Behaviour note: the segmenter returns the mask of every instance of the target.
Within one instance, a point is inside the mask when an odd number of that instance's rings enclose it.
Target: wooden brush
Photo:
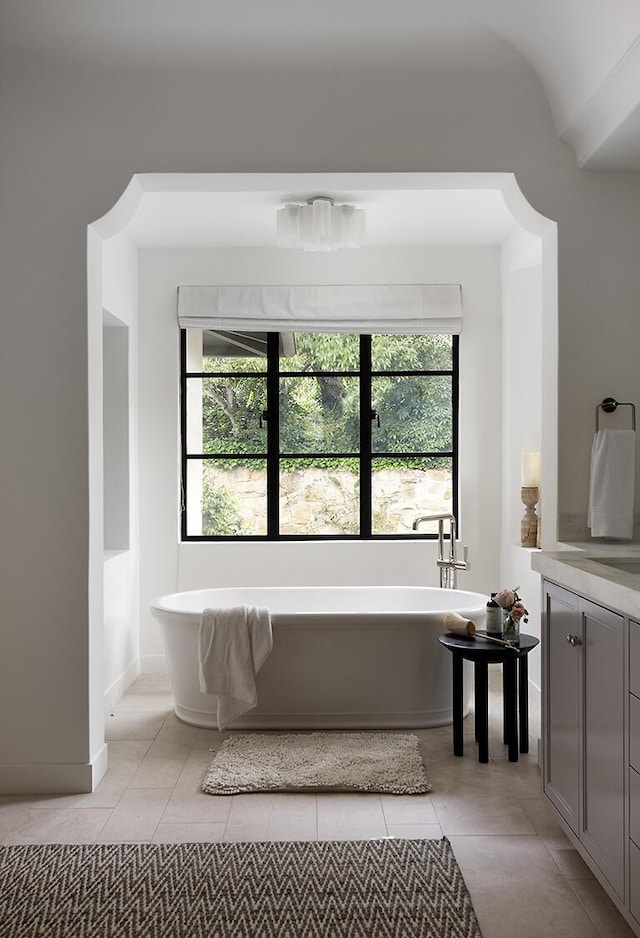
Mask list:
[[[471,620],[466,618],[455,612],[445,612],[443,622],[451,634],[460,634],[468,636],[473,636],[476,631],[475,623]]]
[[[517,651],[518,649],[511,642],[485,635],[476,635],[476,627],[473,621],[462,616],[455,612],[446,612],[443,619],[443,623],[450,634],[457,635],[462,637],[471,639],[478,638],[510,648]]]

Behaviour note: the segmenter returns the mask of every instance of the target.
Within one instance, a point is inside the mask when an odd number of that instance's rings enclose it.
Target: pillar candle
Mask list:
[[[536,452],[523,452],[521,459],[521,487],[540,487],[540,453]]]

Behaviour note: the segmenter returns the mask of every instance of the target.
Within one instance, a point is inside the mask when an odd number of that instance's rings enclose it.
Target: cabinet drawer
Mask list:
[[[629,760],[630,764],[636,771],[640,772],[640,699],[630,694],[629,699]]]
[[[630,620],[629,627],[629,690],[638,697],[640,697],[640,624]]]

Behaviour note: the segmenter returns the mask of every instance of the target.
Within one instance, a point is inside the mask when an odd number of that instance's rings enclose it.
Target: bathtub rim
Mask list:
[[[185,610],[171,604],[176,598],[188,595],[209,594],[213,592],[228,593],[246,590],[304,592],[331,590],[365,590],[370,593],[382,591],[399,593],[408,590],[433,593],[441,593],[452,599],[448,605],[435,609],[409,610],[314,610],[271,612],[272,625],[295,627],[310,624],[319,626],[325,623],[330,627],[330,620],[339,617],[345,624],[358,625],[367,622],[373,627],[377,622],[383,628],[391,616],[395,624],[416,627],[427,622],[434,623],[434,617],[442,617],[447,612],[454,611],[460,614],[478,615],[485,610],[488,595],[472,591],[423,586],[371,586],[367,584],[355,586],[310,586],[210,587],[198,590],[185,590],[159,596],[149,603],[150,613],[160,621],[200,624],[203,608],[216,608],[203,603],[202,610]],[[453,597],[462,600],[453,602]]]

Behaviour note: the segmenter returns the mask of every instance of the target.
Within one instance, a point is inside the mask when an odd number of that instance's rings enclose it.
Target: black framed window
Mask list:
[[[457,515],[458,337],[451,335],[370,335],[310,333],[251,333],[181,330],[182,540],[353,538],[391,538],[417,536],[410,525],[418,513],[448,511]]]

